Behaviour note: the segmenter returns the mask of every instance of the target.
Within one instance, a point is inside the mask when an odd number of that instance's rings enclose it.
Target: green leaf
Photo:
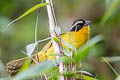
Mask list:
[[[108,63],[107,64],[112,70],[116,75],[117,77],[119,74],[117,72],[107,60],[103,57],[101,58],[105,61],[104,62]]]
[[[83,74],[83,79],[86,80],[97,80],[99,79],[95,79],[95,78],[84,75]]]
[[[85,74],[89,76],[94,76],[92,74],[86,71],[82,71],[84,70],[80,71],[77,71],[77,73],[81,73]]]
[[[32,56],[30,55],[34,52],[37,45],[37,43],[31,43],[33,44],[28,44],[26,47],[26,53],[28,56]]]
[[[103,24],[110,18],[113,13],[114,11],[115,13],[115,11],[120,4],[120,0],[113,0],[113,1],[110,6],[109,8],[104,15],[101,21],[102,25]]]
[[[120,80],[120,75],[115,79],[116,80]]]
[[[75,72],[64,72],[63,75],[67,77],[69,77],[77,75]]]
[[[72,52],[71,52],[67,49],[63,47],[63,53],[67,56],[69,57],[72,56]]]
[[[59,62],[62,61],[60,62],[68,63],[72,61],[70,57],[64,56],[65,57],[61,57],[59,58]]]
[[[52,75],[48,80],[59,80],[58,77],[58,75],[54,74],[56,75]]]
[[[50,73],[57,72],[59,68],[57,66],[55,67],[45,71],[44,73]]]
[[[31,63],[31,59],[28,59],[28,61],[27,59],[21,68],[19,72],[22,72],[30,67]]]
[[[120,61],[120,56],[116,56],[112,57],[103,57],[109,62],[115,62]],[[102,57],[101,61],[104,62],[105,62]]]
[[[82,75],[82,79],[85,80],[99,80],[92,77],[86,75]],[[79,79],[81,79],[81,75],[79,74],[75,74],[75,77]]]
[[[28,10],[19,17],[8,24],[7,27],[9,26],[16,21],[24,17],[30,13],[41,7],[48,5],[48,3],[42,3],[38,4],[34,6]]]
[[[103,39],[101,35],[99,35],[89,40],[84,46],[79,49],[77,53],[74,57],[75,61],[77,61],[81,60],[86,57],[86,56],[91,48],[97,43]]]
[[[64,76],[71,77],[72,76],[78,79],[81,79],[81,75],[74,72],[67,72],[63,73]],[[99,80],[92,77],[86,75],[82,75],[82,79],[85,80]]]
[[[59,42],[59,38],[57,37],[53,37],[53,40],[58,43]]]
[[[64,44],[68,47],[74,50],[74,47],[70,44],[66,42],[62,39],[61,40],[63,43]]]
[[[28,44],[26,47],[26,53],[25,54],[30,57],[32,53],[33,54],[35,50],[35,49],[38,44],[38,43],[51,39],[49,36],[48,38],[46,38],[42,40],[40,40],[35,43]]]
[[[39,65],[34,65],[34,66],[20,73],[14,77],[13,76],[13,80],[21,80],[31,78],[34,76],[39,76],[41,72],[43,72],[56,66],[55,63],[56,65],[56,61],[44,61],[38,64]]]

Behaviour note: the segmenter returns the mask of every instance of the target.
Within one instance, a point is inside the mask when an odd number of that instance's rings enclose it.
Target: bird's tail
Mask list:
[[[20,69],[26,60],[31,59],[31,64],[35,64],[35,63],[30,57],[26,57],[24,58],[11,61],[6,64],[6,70],[10,76],[15,76],[17,72],[19,72]],[[34,54],[31,56],[36,60],[38,59],[36,58],[40,59],[37,61],[42,61],[47,59],[48,58],[47,55],[44,54],[44,52],[40,51],[38,54],[39,57],[36,56],[38,55]]]
[[[19,70],[27,59],[29,59],[29,57],[27,57],[20,59],[11,61],[6,64],[6,70],[10,76],[14,76]]]

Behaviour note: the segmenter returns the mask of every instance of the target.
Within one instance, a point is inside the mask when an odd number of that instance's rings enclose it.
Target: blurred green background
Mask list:
[[[67,32],[71,26],[71,25],[75,19],[81,18],[92,21],[91,26],[90,24],[91,30],[91,34],[90,38],[96,35],[101,34],[104,36],[104,41],[103,41],[98,44],[90,51],[88,56],[87,57],[83,62],[83,70],[85,70],[91,73],[97,78],[101,80],[113,80],[117,77],[111,69],[107,64],[100,61],[101,57],[105,57],[120,56],[120,6],[120,0],[53,0],[56,15],[58,24],[61,28],[63,32]],[[4,66],[6,62],[20,58],[26,56],[19,51],[21,50],[25,51],[26,45],[31,43],[34,42],[34,30],[35,26],[36,18],[38,11],[35,11],[31,13],[25,17],[9,26],[9,28],[6,28],[7,24],[21,15],[26,11],[35,5],[41,2],[41,0],[0,0],[0,57],[1,65],[3,62]],[[42,7],[40,11],[39,23],[38,27],[38,40],[43,39],[48,37],[49,33],[48,19],[46,7]],[[117,62],[112,62],[111,64],[115,70],[119,73],[120,71],[120,61],[115,61]],[[0,70],[0,77],[6,76],[5,70],[1,71],[2,67]],[[46,42],[39,44],[39,49],[41,49]],[[114,1],[119,2],[115,4],[114,6]],[[112,4],[113,5],[112,9],[110,9]],[[8,29],[4,32],[3,31],[4,29]]]

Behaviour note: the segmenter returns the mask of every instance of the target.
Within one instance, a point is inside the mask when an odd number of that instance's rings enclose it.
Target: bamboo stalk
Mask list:
[[[52,36],[51,40],[52,38],[53,49],[54,47],[54,52],[60,54],[61,53],[60,49],[61,51],[59,44],[54,41],[53,38],[54,37],[56,37],[57,36],[55,32],[55,28],[57,25],[56,18],[54,12],[53,3],[52,5],[52,0],[46,0],[46,3],[49,3],[49,5],[47,5],[47,9],[49,21],[49,25],[50,29],[49,27],[51,38]],[[63,62],[60,62],[59,66],[59,70],[60,74],[62,74],[64,70],[64,66]],[[59,80],[64,80],[64,76],[60,75],[62,76],[59,76]],[[59,56],[56,56],[56,59],[59,59]],[[59,33],[58,37],[60,35]]]

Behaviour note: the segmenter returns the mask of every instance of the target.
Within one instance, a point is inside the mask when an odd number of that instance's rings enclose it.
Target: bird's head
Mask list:
[[[89,27],[89,25],[91,21],[87,21],[83,19],[78,19],[74,21],[72,25],[72,27],[70,31],[78,31],[82,29],[84,27]]]

